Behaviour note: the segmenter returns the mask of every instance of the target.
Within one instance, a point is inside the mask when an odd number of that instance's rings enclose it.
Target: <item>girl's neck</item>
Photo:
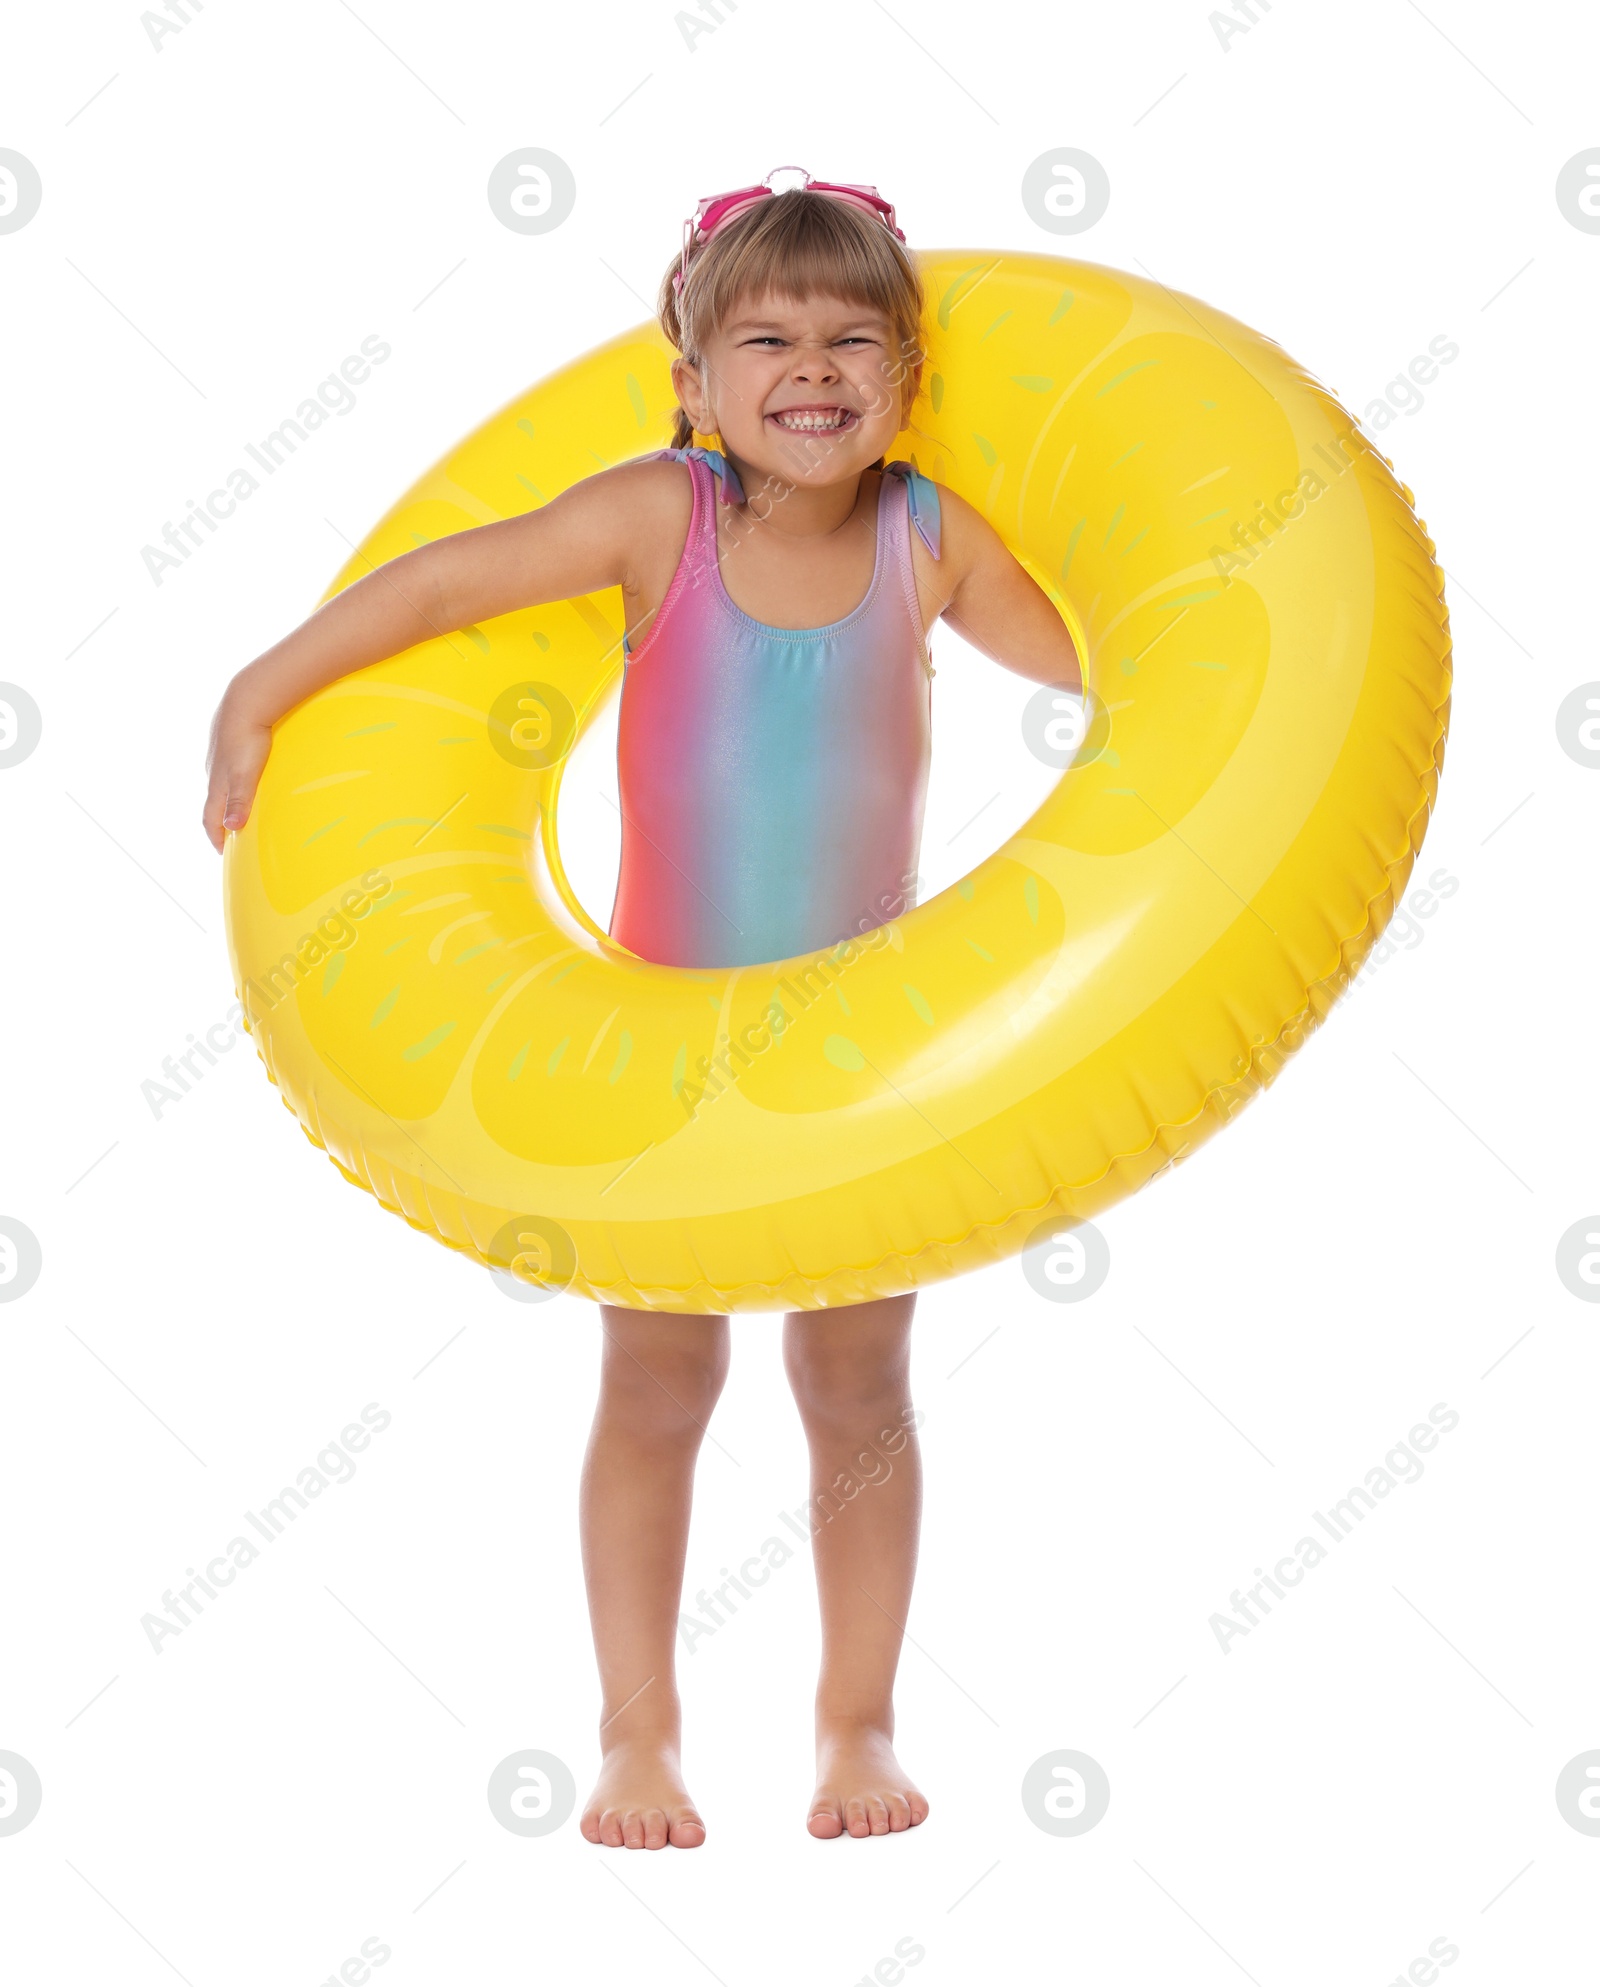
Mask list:
[[[791,483],[778,472],[767,472],[730,454],[727,458],[738,475],[746,498],[741,513],[768,526],[777,536],[799,540],[816,540],[835,534],[848,524],[859,508],[864,470],[835,483],[813,487]]]

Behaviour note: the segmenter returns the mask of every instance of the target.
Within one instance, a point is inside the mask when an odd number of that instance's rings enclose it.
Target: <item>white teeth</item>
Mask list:
[[[841,410],[822,415],[791,410],[777,414],[774,418],[783,426],[799,431],[832,430],[845,426],[849,418],[848,412]]]

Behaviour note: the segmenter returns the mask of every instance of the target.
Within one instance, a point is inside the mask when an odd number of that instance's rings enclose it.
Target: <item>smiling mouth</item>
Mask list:
[[[798,433],[842,433],[858,424],[860,417],[852,410],[838,406],[783,409],[770,414],[766,418],[787,432]]]

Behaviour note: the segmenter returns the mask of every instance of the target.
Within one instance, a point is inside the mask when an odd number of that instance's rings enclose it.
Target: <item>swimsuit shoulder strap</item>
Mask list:
[[[720,485],[722,502],[742,502],[742,491],[737,474],[718,451],[693,447],[669,448],[649,452],[634,461],[681,461],[689,468],[692,494],[691,520],[677,567],[645,640],[651,644],[672,615],[686,587],[702,585],[708,572],[716,574],[718,557],[715,507],[711,494],[713,479]],[[622,637],[625,662],[633,656],[627,631]]]
[[[921,474],[912,463],[897,460],[885,464],[884,473],[903,479],[907,492],[907,502],[910,519],[933,557],[940,559],[940,506],[937,486],[933,480]]]
[[[707,466],[717,477],[721,502],[729,504],[742,504],[745,500],[741,483],[736,471],[720,451],[696,446],[681,448],[666,448],[652,452],[639,459],[650,460],[698,461]]]
[[[937,486],[908,463],[897,461],[884,464],[880,486],[882,526],[880,551],[891,556],[899,577],[899,589],[916,657],[931,682],[935,672],[929,654],[912,554],[911,531],[914,526],[934,560],[940,558],[940,516]],[[905,491],[904,507],[889,498],[890,489]]]

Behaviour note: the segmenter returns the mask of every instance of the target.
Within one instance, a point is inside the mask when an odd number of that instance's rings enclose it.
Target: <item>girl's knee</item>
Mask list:
[[[859,1421],[862,1417],[894,1412],[909,1401],[909,1356],[905,1337],[898,1333],[857,1333],[833,1330],[813,1331],[799,1321],[786,1337],[785,1356],[791,1387],[803,1413],[811,1417]]]
[[[647,1324],[637,1323],[638,1313],[607,1316],[601,1380],[601,1411],[609,1418],[623,1420],[641,1435],[657,1439],[674,1436],[698,1440],[723,1388],[728,1368],[728,1337],[723,1320],[708,1318],[653,1319]]]

